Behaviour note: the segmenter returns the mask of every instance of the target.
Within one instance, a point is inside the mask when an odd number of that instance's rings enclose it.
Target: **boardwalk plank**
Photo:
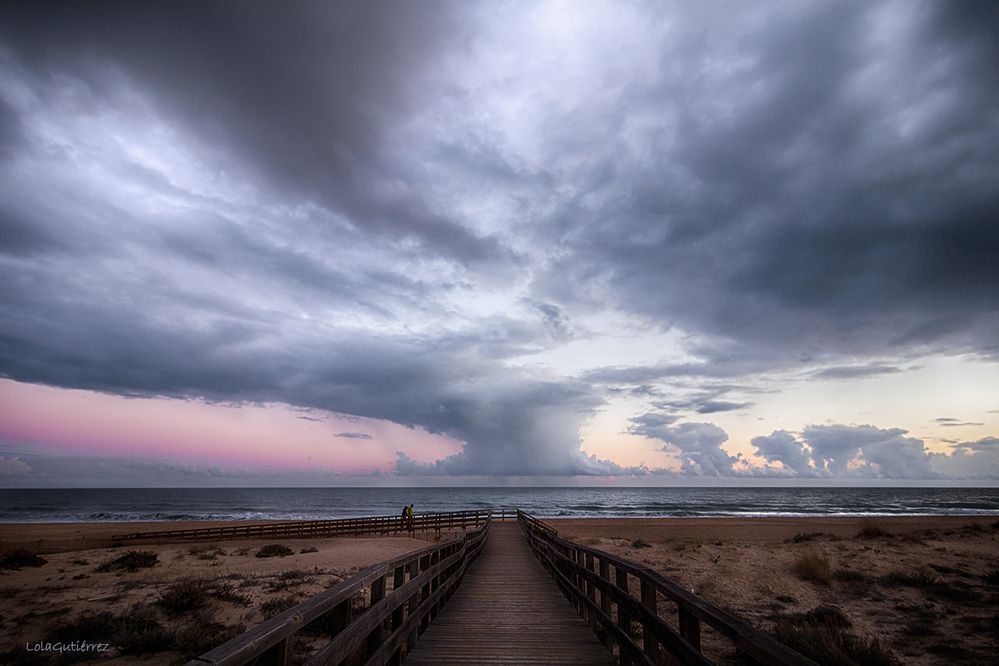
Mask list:
[[[405,660],[406,665],[420,666],[466,664],[569,664],[609,666],[616,661],[582,619],[575,612],[530,551],[517,524],[493,523],[488,543],[479,559],[472,566],[458,590],[420,639],[414,650]]]

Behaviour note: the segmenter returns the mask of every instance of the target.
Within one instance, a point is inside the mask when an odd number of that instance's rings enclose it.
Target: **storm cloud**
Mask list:
[[[460,453],[437,461],[398,456],[397,474],[605,475],[646,473],[584,452],[579,429],[606,405],[611,389],[645,390],[663,412],[632,418],[631,431],[666,442],[690,473],[731,475],[738,458],[725,451],[726,431],[711,423],[679,423],[679,413],[725,414],[754,406],[752,379],[801,370],[827,380],[889,375],[926,353],[965,354],[991,363],[999,359],[999,225],[999,134],[995,3],[679,3],[668,5],[589,3],[570,16],[547,4],[399,3],[4,3],[0,13],[0,377],[115,394],[290,405],[399,423],[452,437],[464,445]],[[906,431],[812,426],[797,439],[785,431],[752,440],[762,457],[803,475],[856,473],[851,460],[892,478],[945,473]],[[680,333],[680,349],[628,366],[589,356],[563,369],[536,360],[600,336],[591,323],[609,313],[635,328]],[[17,460],[2,460],[7,474],[23,471]]]

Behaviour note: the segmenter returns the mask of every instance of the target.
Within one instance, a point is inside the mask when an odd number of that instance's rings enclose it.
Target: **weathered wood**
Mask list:
[[[640,587],[641,601],[642,605],[649,609],[654,613],[657,613],[657,596],[655,586],[649,581],[641,578]],[[643,631],[643,642],[645,652],[653,663],[659,663],[659,645],[651,631]]]
[[[631,621],[627,606],[619,602],[616,604],[617,610],[617,624],[624,632],[628,637],[630,643],[631,627]],[[615,568],[615,580],[617,588],[622,594],[627,595],[628,591],[628,575],[626,571]],[[621,666],[630,666],[631,660],[626,654],[625,650],[619,648],[620,660]]]
[[[756,630],[746,622],[704,600],[654,571],[620,557],[561,538],[555,531],[536,519],[519,511],[518,518],[538,557],[548,561],[547,566],[573,604],[592,603],[588,588],[592,583],[603,597],[608,596],[617,609],[617,627],[627,633],[631,622],[637,618],[643,628],[643,650],[657,664],[666,657],[680,663],[706,663],[700,652],[700,622],[706,622],[734,643],[739,653],[757,663],[776,666],[815,666],[813,662],[770,637]],[[660,593],[678,605],[681,633],[676,632],[662,621],[657,612],[657,598]],[[579,561],[580,552],[615,568],[615,582],[611,583],[604,577],[596,575]],[[640,586],[640,600],[628,594],[628,575],[637,578]],[[630,649],[619,641],[618,646],[622,664],[628,663]],[[600,609],[592,608],[583,611],[591,613],[597,610],[606,617],[602,603]]]
[[[533,556],[527,543],[515,524],[494,524],[480,557],[465,574],[463,582],[405,660],[407,666],[466,664],[612,664],[614,658],[597,640],[581,618],[574,614]]]
[[[604,588],[601,588],[600,597],[600,602],[601,612],[605,615],[611,617],[611,600]],[[610,584],[609,564],[602,560],[599,563],[599,576]],[[607,648],[611,649],[613,645],[613,641],[608,632],[604,632],[604,643]]]
[[[291,664],[291,655],[292,641],[290,636],[283,639],[273,646],[264,651],[257,662],[261,666],[285,666]]]
[[[309,623],[325,616],[330,623],[332,638],[312,659],[317,663],[338,663],[359,649],[369,654],[378,652],[385,641],[384,624],[390,624],[395,635],[399,626],[414,626],[420,615],[409,625],[398,613],[406,608],[413,607],[422,590],[429,586],[434,578],[447,571],[448,581],[441,581],[442,591],[458,580],[457,573],[480,552],[489,530],[488,521],[483,527],[460,538],[403,555],[373,566],[319,595],[256,627],[194,660],[189,664],[239,665],[260,658],[270,659],[275,663],[288,663],[288,650],[295,633]],[[364,589],[370,589],[370,607],[352,622],[350,600]],[[407,581],[404,576],[407,568],[420,571]],[[436,565],[425,568],[419,567],[419,563],[437,559]],[[386,580],[391,574],[394,587],[389,594],[386,589]]]
[[[690,613],[685,608],[680,607],[678,612],[680,633],[683,639],[699,651],[701,648],[700,623],[696,616]]]
[[[119,545],[134,543],[170,542],[245,539],[332,536],[357,536],[367,534],[386,534],[403,532],[407,529],[401,516],[377,516],[371,517],[240,525],[179,530],[162,530],[113,535],[110,542]],[[413,517],[414,530],[438,530],[445,523],[477,527],[490,519],[491,511],[462,511],[458,512],[417,514]]]

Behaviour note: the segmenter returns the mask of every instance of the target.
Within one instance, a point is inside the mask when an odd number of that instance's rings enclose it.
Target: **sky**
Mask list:
[[[999,465],[999,4],[992,2],[535,2],[14,2],[0,5],[0,487],[292,485],[457,485],[998,484]]]

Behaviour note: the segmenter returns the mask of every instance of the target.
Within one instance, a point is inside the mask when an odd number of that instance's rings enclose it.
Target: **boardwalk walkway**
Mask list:
[[[408,665],[485,664],[573,664],[610,665],[616,663],[614,658],[570,605],[540,564],[532,555],[517,523],[493,523],[487,544],[478,560],[471,566],[458,590],[441,611],[404,662]]]

